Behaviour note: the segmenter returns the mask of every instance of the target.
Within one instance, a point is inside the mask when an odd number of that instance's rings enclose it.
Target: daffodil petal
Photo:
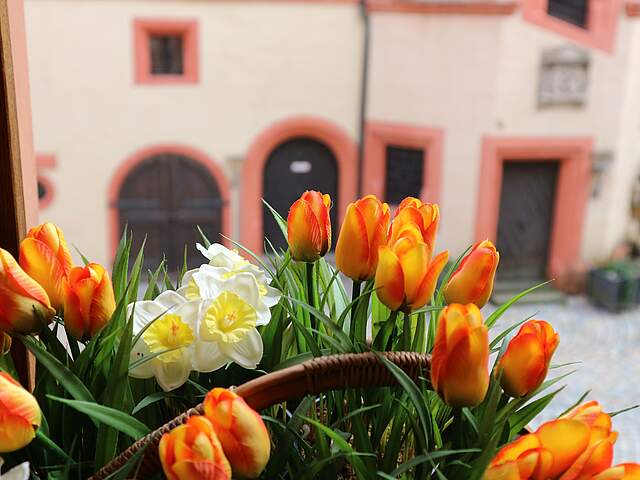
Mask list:
[[[193,369],[200,372],[207,373],[217,370],[225,366],[230,361],[220,350],[218,344],[211,342],[197,341],[195,344],[195,349],[193,359]]]
[[[256,329],[248,331],[241,341],[229,344],[220,344],[220,349],[222,353],[239,365],[248,369],[255,369],[262,358],[263,352],[263,344],[261,336]]]
[[[183,385],[187,380],[191,371],[192,363],[191,355],[185,352],[181,357],[175,361],[169,362],[162,362],[155,359],[149,363],[153,363],[153,368],[154,374],[161,388],[165,391],[171,391]]]

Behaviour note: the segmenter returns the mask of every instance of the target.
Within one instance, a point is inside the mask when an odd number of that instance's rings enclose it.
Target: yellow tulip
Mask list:
[[[474,406],[482,402],[486,394],[489,383],[488,360],[489,351],[488,332],[481,313],[477,306],[473,304],[464,305],[452,304],[443,309],[439,317],[431,363],[431,379],[433,387],[447,404],[455,408]]]
[[[164,473],[169,480],[231,480],[231,469],[210,421],[203,416],[192,416],[182,425],[163,435],[159,443],[158,452]]]
[[[373,195],[369,195],[349,205],[341,228],[336,247],[336,264],[339,270],[352,279],[358,281],[368,280],[374,277],[378,261],[378,253],[379,247],[387,243],[387,234],[389,226],[389,208],[387,204],[381,202]]]
[[[433,251],[435,248],[435,242],[440,216],[439,208],[437,204],[424,203],[419,199],[412,197],[406,197],[400,204],[395,213],[395,217],[391,226],[389,243],[392,244],[402,237],[406,228],[417,227],[423,242],[427,244]]]
[[[15,332],[25,334],[36,333],[53,318],[55,311],[51,306],[47,293],[37,282],[27,275],[9,252],[0,247],[0,330],[10,333]]]
[[[41,424],[41,411],[35,398],[7,373],[0,371],[0,453],[8,453],[22,448],[29,444],[35,436],[35,431]]]
[[[523,325],[517,334],[509,343],[498,365],[498,370],[501,374],[500,379],[502,387],[506,393],[513,397],[522,397],[536,390],[542,383],[546,376],[552,356],[559,342],[559,337],[550,324],[542,320],[530,320]]]
[[[100,264],[91,263],[84,267],[75,267],[70,271],[66,289],[64,310],[65,328],[72,336],[79,340],[85,340],[96,334],[110,319],[115,309],[115,301],[113,289],[108,272]]]
[[[269,435],[261,416],[247,405],[243,398],[228,390],[221,388],[215,388],[207,394],[204,404],[205,415],[211,422],[232,468],[234,474],[244,478],[258,478],[268,462],[271,448]]]
[[[487,302],[491,295],[496,271],[499,261],[499,254],[492,242],[486,240],[475,245],[471,251],[462,261],[447,283],[444,289],[444,295],[447,303],[473,303],[482,308]]]
[[[47,293],[54,309],[60,310],[64,304],[64,285],[72,265],[72,260],[63,234],[60,228],[52,223],[46,223],[31,229],[20,245],[19,263],[26,273],[39,283]]]
[[[306,191],[290,208],[287,221],[288,229],[288,241],[292,258],[297,261],[314,262],[325,255],[331,246],[331,225],[329,213],[331,206],[331,199],[329,195],[314,191]]]

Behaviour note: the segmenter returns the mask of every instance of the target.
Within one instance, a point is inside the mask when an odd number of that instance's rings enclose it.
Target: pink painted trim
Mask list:
[[[39,209],[42,210],[47,208],[53,201],[55,197],[55,188],[53,182],[44,176],[38,175],[37,179],[37,183],[41,183],[45,188],[46,193],[44,197],[39,200]]]
[[[581,28],[547,14],[548,0],[523,0],[523,18],[528,21],[568,38],[579,44],[600,49],[610,53],[614,48],[618,17],[621,6],[621,0],[589,0],[587,28]]]
[[[510,15],[517,9],[517,2],[472,1],[463,1],[452,3],[444,1],[435,1],[427,3],[421,3],[404,0],[367,0],[367,6],[370,12],[380,12],[413,13],[432,14],[455,14],[478,15]]]
[[[332,208],[338,208],[338,218],[340,223],[348,205],[355,198],[357,191],[357,146],[343,129],[329,121],[317,117],[307,116],[297,116],[278,121],[261,132],[248,149],[242,172],[241,238],[244,246],[256,253],[262,253],[264,240],[262,204],[263,186],[263,173],[266,161],[271,152],[281,143],[292,138],[302,136],[312,138],[325,144],[335,156],[339,170],[338,176],[339,180],[338,191],[339,203]]]
[[[389,144],[402,147],[423,149],[425,153],[421,200],[433,203],[438,203],[440,197],[443,151],[443,142],[444,134],[442,128],[431,128],[406,124],[375,121],[367,121],[365,133],[365,162],[363,174],[363,180],[364,192],[374,194],[383,200],[385,195],[386,173],[386,148]]]
[[[185,145],[175,144],[159,144],[140,149],[128,157],[117,169],[109,184],[107,191],[109,248],[109,253],[112,259],[115,254],[121,233],[119,229],[119,213],[116,207],[122,185],[128,174],[139,164],[150,157],[161,154],[171,154],[182,155],[196,161],[205,166],[217,183],[223,203],[222,210],[222,234],[228,237],[231,231],[230,188],[226,177],[219,163],[202,151]]]
[[[18,124],[18,130],[26,223],[29,228],[38,224],[38,216],[39,206],[37,190],[37,173],[33,137],[30,86],[28,64],[27,43],[25,25],[24,0],[8,0],[7,5],[9,20],[9,33],[11,46]]]
[[[640,3],[636,0],[632,0],[634,1],[627,1],[625,5],[625,9],[627,16],[632,17],[636,17],[640,16]]]
[[[138,19],[133,20],[134,38],[134,61],[135,83],[140,84],[196,84],[199,80],[199,65],[198,24],[197,20],[166,19]],[[149,36],[153,34],[178,34],[183,35],[183,63],[184,73],[180,75],[151,75]]]
[[[36,164],[38,169],[43,168],[55,168],[57,164],[57,160],[55,154],[36,154]]]
[[[549,256],[548,273],[551,278],[560,278],[579,262],[582,243],[583,226],[590,185],[590,162],[593,139],[588,137],[568,138],[545,137],[531,138],[513,138],[485,137],[483,141],[479,191],[476,212],[476,240],[490,239],[496,240],[497,236],[503,169],[503,161],[543,161],[560,160],[560,168],[557,182]]]

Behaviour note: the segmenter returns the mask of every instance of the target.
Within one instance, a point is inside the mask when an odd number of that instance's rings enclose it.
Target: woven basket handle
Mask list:
[[[236,388],[235,393],[243,397],[249,406],[258,411],[279,403],[325,392],[350,388],[378,387],[398,385],[396,379],[375,353],[347,354],[321,357],[281,370],[273,372],[248,382]],[[193,407],[158,429],[136,442],[97,473],[89,480],[103,480],[119,469],[142,448],[147,448],[137,473],[137,478],[149,478],[161,468],[156,449],[163,434],[186,422],[191,415],[203,414],[203,404]],[[421,378],[429,378],[430,356],[411,352],[385,352],[383,356],[399,367],[416,382]]]

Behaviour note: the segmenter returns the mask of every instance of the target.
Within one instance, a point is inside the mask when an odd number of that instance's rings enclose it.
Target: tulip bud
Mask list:
[[[0,247],[0,329],[10,333],[15,332],[25,334],[36,333],[51,320],[55,312],[50,303],[48,295],[38,283],[25,273],[9,252]]]
[[[407,225],[417,227],[423,242],[430,246],[431,251],[435,249],[435,241],[440,217],[439,208],[437,204],[424,203],[420,200],[413,197],[407,197],[401,203],[395,213],[395,217],[391,226],[389,243],[393,244],[402,236]]]
[[[488,358],[489,353],[488,330],[484,324],[482,314],[476,305],[472,304],[465,305],[451,304],[443,309],[439,317],[431,364],[431,379],[433,387],[448,405],[458,408],[478,405],[484,399],[489,385]]]
[[[228,390],[221,388],[215,388],[207,394],[204,403],[205,415],[212,423],[227,458],[235,475],[245,478],[257,478],[266,466],[269,459],[271,446],[268,432],[264,423],[259,414],[248,406],[243,398]]]
[[[339,235],[335,251],[337,267],[346,275],[356,281],[368,280],[374,277],[378,261],[378,253],[379,247],[387,243],[387,233],[389,226],[389,208],[387,204],[381,202],[373,195],[368,195],[354,203],[349,204]]]
[[[59,311],[64,305],[64,286],[69,272],[72,267],[72,260],[63,234],[59,227],[51,223],[46,223],[31,229],[20,245],[19,263],[26,273],[39,283],[47,293],[53,307]]]
[[[591,480],[640,480],[640,465],[635,463],[628,463],[622,464],[607,469],[592,477]]]
[[[462,261],[457,269],[452,275],[444,289],[444,297],[448,303],[474,303],[481,309],[490,298],[493,288],[494,279],[499,260],[499,254],[491,241],[486,240],[475,245],[471,251]]]
[[[288,229],[288,240],[292,258],[297,261],[314,262],[325,255],[331,246],[331,225],[329,213],[331,206],[331,199],[329,195],[314,191],[306,191],[290,208],[287,221]]]
[[[210,421],[203,416],[191,416],[186,423],[175,428],[162,436],[158,449],[159,456],[164,473],[169,480],[231,480],[231,469]]]
[[[64,312],[65,328],[75,338],[79,340],[85,340],[96,334],[110,319],[115,309],[115,301],[113,289],[108,272],[100,264],[91,263],[84,267],[75,267],[71,269],[66,290]]]
[[[504,354],[498,363],[498,370],[501,375],[500,379],[503,390],[512,397],[521,397],[529,394],[536,390],[542,383],[546,376],[552,356],[559,342],[559,337],[548,322],[540,320],[530,320],[523,325],[515,337],[510,341]]]
[[[429,245],[423,242],[420,231],[415,225],[406,229],[393,245],[380,247],[378,255],[378,265],[375,276],[375,284],[376,292],[380,301],[392,310],[402,309],[409,312],[422,307],[429,302],[435,290],[438,278],[448,259],[448,251],[442,252],[432,259],[432,250]]]
[[[0,453],[8,453],[22,448],[29,444],[35,436],[35,431],[41,424],[41,412],[36,399],[7,373],[0,371]]]

